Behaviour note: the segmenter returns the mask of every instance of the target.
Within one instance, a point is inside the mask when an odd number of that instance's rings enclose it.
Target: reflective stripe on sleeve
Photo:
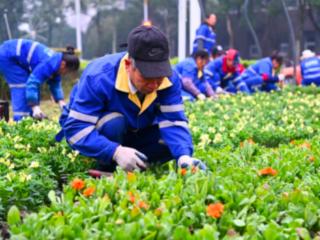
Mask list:
[[[16,55],[19,56],[21,55],[21,51],[22,43],[23,40],[22,39],[18,39],[16,50]]]
[[[69,117],[71,117],[78,120],[91,123],[96,124],[97,120],[98,122],[98,117],[93,116],[85,114],[72,110],[71,110],[69,114]]]
[[[14,112],[13,115],[16,116],[30,116],[30,112]]]
[[[9,84],[9,87],[12,88],[25,88],[26,86],[26,84]]]
[[[160,108],[161,112],[174,112],[183,111],[184,109],[184,105],[182,104],[177,104],[175,105],[161,105]]]
[[[89,126],[85,128],[74,135],[69,139],[69,141],[71,144],[75,144],[83,138],[91,133],[95,128],[95,126]]]
[[[27,60],[27,61],[29,64],[29,66],[34,52],[36,48],[39,43],[37,42],[33,42],[33,44],[32,44],[30,49],[28,53]],[[30,71],[32,71],[31,67],[29,67]]]
[[[118,117],[122,117],[123,115],[117,112],[113,112],[111,113],[110,113],[101,118],[98,122],[96,128],[97,126],[97,129],[101,128],[104,124]]]
[[[188,128],[188,123],[184,121],[170,121],[167,120],[159,122],[159,128],[163,128],[175,126],[179,126],[181,127]]]

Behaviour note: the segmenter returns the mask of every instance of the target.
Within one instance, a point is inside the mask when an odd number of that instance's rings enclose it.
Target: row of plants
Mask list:
[[[301,139],[310,138],[318,134],[318,129],[320,125],[320,100],[319,89],[315,87],[306,88],[298,87],[296,88],[288,88],[281,91],[270,94],[264,93],[257,94],[253,96],[239,95],[228,95],[222,96],[218,102],[210,101],[193,103],[189,103],[187,107],[187,111],[189,119],[189,125],[192,131],[194,140],[198,148],[213,147],[237,146],[246,139],[251,139],[256,142],[269,147],[275,147],[282,143],[288,143],[294,139]]]
[[[203,239],[230,239],[240,237],[244,239],[308,239],[318,237],[320,206],[320,183],[318,175],[319,161],[319,136],[307,142],[295,142],[272,150],[247,140],[232,152],[228,148],[219,150],[197,151],[196,155],[200,158],[205,159],[211,171],[205,172],[194,169],[175,171],[172,164],[142,173],[126,173],[119,171],[111,178],[104,178],[97,180],[85,177],[74,178],[69,184],[64,186],[62,195],[50,190],[48,195],[51,203],[47,206],[41,208],[39,212],[28,214],[22,221],[16,208],[12,208],[8,215],[8,219],[13,240],[17,238],[58,239]]]
[[[318,88],[302,88],[287,89],[281,92],[248,96],[226,96],[215,102],[208,101],[185,105],[190,122],[190,126],[194,139],[196,157],[205,161],[208,167],[206,173],[197,169],[176,169],[173,162],[162,166],[153,166],[145,172],[126,173],[119,169],[111,178],[93,179],[86,174],[87,170],[94,163],[70,150],[65,143],[55,143],[53,138],[58,129],[57,123],[47,122],[36,123],[29,119],[17,124],[0,122],[0,199],[2,217],[7,222],[12,239],[212,239],[320,239],[320,210],[320,181],[318,177],[320,156],[318,127],[319,121],[318,100]]]
[[[13,122],[8,124],[0,120],[0,220],[3,220],[8,208],[12,205],[16,205],[23,211],[36,210],[42,204],[46,202],[48,192],[52,189],[58,189],[58,186],[67,181],[67,177],[71,174],[79,172],[84,172],[92,163],[92,161],[80,156],[69,148],[66,143],[56,143],[54,137],[59,129],[57,124],[49,121],[35,123],[32,119],[27,119],[17,124]]]

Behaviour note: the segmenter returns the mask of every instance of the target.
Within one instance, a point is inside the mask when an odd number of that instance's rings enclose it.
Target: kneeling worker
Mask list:
[[[192,139],[190,134],[181,96],[181,84],[178,77],[172,72],[169,60],[169,53],[168,40],[160,30],[152,26],[139,26],[132,30],[128,37],[128,53],[119,53],[105,56],[94,61],[89,64],[72,94],[67,118],[62,122],[64,135],[72,148],[77,150],[83,155],[97,159],[97,169],[103,171],[114,171],[117,165],[128,172],[137,169],[145,169],[149,163],[163,163],[175,158],[179,167],[197,166],[202,169],[206,168],[202,161],[192,158],[193,150]]]

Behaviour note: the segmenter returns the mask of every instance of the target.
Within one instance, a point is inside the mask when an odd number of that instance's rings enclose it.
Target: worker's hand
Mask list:
[[[188,168],[193,166],[197,167],[202,170],[206,170],[207,167],[206,166],[201,160],[193,158],[189,156],[185,155],[182,155],[178,160],[178,166],[181,168]]]
[[[285,75],[283,74],[278,74],[279,81],[284,81],[285,79]]]
[[[38,120],[42,120],[48,117],[43,113],[38,105],[34,106],[32,108],[32,116],[33,118]]]
[[[65,105],[66,107],[66,104],[64,100],[59,100],[59,102],[58,102],[61,112],[63,109]]]
[[[218,87],[215,92],[217,93],[215,94],[227,94],[227,92],[223,89],[220,87]]]
[[[132,171],[136,169],[142,169],[142,170],[147,168],[146,164],[147,163],[143,162],[148,160],[147,156],[133,148],[128,147],[124,147],[120,145],[121,146],[118,146],[114,154],[113,159],[120,167],[126,171]]]
[[[219,99],[219,95],[217,94],[215,94],[211,96],[207,99],[211,100],[215,100]]]
[[[207,97],[203,94],[201,93],[197,95],[197,99],[200,100],[205,100],[206,98]]]

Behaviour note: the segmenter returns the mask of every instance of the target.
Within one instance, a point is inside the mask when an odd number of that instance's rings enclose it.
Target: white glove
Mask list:
[[[64,100],[60,100],[58,103],[61,111],[62,109],[63,111],[64,106],[66,106],[66,102],[65,104]]]
[[[219,94],[226,94],[226,91],[224,90],[220,87],[219,87],[216,89],[216,93]]]
[[[32,109],[32,117],[38,120],[42,120],[48,117],[43,113],[38,105],[35,106],[33,106]]]
[[[205,100],[206,98],[207,97],[203,94],[201,93],[197,95],[197,99],[200,100]]]
[[[124,147],[120,145],[121,146],[118,146],[114,154],[113,159],[120,167],[126,171],[132,171],[136,169],[146,169],[147,167],[145,163],[143,162],[148,160],[147,156],[133,148],[128,147]]]
[[[190,156],[184,155],[180,157],[179,156],[178,162],[178,166],[184,168],[185,168],[192,165],[192,158]]]
[[[286,80],[285,79],[285,75],[283,74],[278,74],[278,77],[280,81]]]
[[[202,170],[206,170],[207,167],[206,166],[201,160],[193,158],[187,155],[182,155],[184,156],[179,157],[178,162],[178,166],[181,168],[187,168],[191,166],[194,166],[200,168]]]

